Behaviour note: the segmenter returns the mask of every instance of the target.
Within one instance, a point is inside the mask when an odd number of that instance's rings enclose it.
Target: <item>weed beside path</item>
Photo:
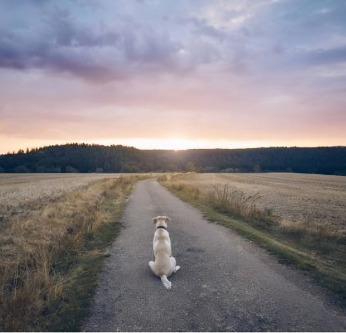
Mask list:
[[[190,175],[181,176],[178,174],[158,177],[159,182],[183,200],[193,205],[203,212],[210,221],[215,221],[234,230],[243,236],[255,242],[280,258],[281,262],[293,265],[313,277],[321,285],[331,290],[342,305],[346,307],[346,237],[344,233],[338,233],[327,225],[307,221],[303,223],[289,224],[281,224],[270,207],[260,208],[256,207],[256,196],[247,196],[243,192],[233,188],[231,182],[221,186],[210,185],[210,187],[194,185],[186,181]]]
[[[139,178],[133,176],[97,180],[83,187],[42,203],[38,201],[32,202],[29,210],[17,213],[1,224],[0,251],[1,255],[0,260],[0,331],[79,331],[80,320],[86,315],[87,305],[92,297],[98,281],[98,274],[107,255],[107,247],[111,244],[121,227],[120,221],[127,198]]]

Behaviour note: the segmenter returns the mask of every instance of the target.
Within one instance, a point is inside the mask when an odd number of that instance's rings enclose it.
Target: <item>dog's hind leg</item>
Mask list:
[[[150,261],[149,264],[149,265],[151,269],[154,274],[155,275],[160,278],[163,284],[167,290],[170,290],[172,285],[170,281],[168,280],[166,275],[161,275],[161,276],[157,273],[156,266],[154,261]]]
[[[154,261],[150,261],[149,264],[149,266],[154,274],[155,275],[159,277],[159,276],[156,270],[156,266]]]
[[[169,275],[176,272],[180,269],[180,266],[177,266],[176,263],[176,259],[174,257],[170,257],[170,259],[171,271]]]
[[[171,290],[172,283],[168,280],[166,275],[164,275],[160,277],[163,284],[167,290]]]

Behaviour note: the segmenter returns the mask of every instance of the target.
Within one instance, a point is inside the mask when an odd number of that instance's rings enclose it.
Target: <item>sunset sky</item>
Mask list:
[[[100,0],[0,0],[0,154],[21,149],[74,142],[130,145],[141,149],[234,148],[280,146],[346,146],[346,1],[340,0]]]

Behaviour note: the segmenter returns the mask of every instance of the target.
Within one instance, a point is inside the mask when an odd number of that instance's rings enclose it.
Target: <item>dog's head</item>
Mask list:
[[[156,223],[156,227],[157,227],[161,226],[167,228],[167,222],[171,219],[165,216],[158,216],[152,219],[154,223],[155,225]]]

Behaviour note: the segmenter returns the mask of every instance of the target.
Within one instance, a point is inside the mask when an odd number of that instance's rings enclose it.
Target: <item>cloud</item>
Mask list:
[[[185,13],[182,9],[178,10],[171,5],[157,4],[154,9],[154,2],[150,2],[151,9],[166,13],[169,8],[178,15],[167,23],[154,21],[159,15],[148,17],[144,20],[138,18],[132,1],[108,2],[100,2],[103,11],[115,11],[112,19],[105,14],[92,16],[93,12],[99,13],[98,8],[90,2],[78,2],[64,1],[57,5],[53,2],[47,1],[28,8],[28,4],[22,6],[16,5],[12,7],[7,5],[7,9],[12,17],[21,16],[28,10],[33,14],[24,25],[2,24],[0,32],[0,68],[11,68],[19,70],[28,70],[35,68],[49,70],[57,74],[68,74],[95,82],[130,79],[139,76],[163,74],[184,75],[209,64],[216,64],[239,74],[245,74],[250,67],[245,63],[251,52],[247,38],[254,33],[244,27],[238,28],[239,24],[235,24],[235,30],[225,28],[209,21],[208,16],[200,17]],[[223,17],[239,21],[239,16],[243,17],[244,13],[229,10]],[[149,7],[145,2],[137,5]],[[203,6],[211,2],[198,2]],[[125,9],[118,11],[122,4]],[[194,10],[191,4],[189,9]]]
[[[345,31],[346,25],[341,20],[340,12],[346,6],[341,3],[316,1],[312,2],[263,0],[254,2],[250,1],[210,1],[189,2],[179,5],[168,1],[164,3],[152,1],[118,1],[97,2],[81,1],[63,1],[58,3],[47,1],[9,5],[6,1],[0,3],[7,15],[0,23],[0,68],[9,68],[20,70],[41,69],[51,71],[56,75],[69,75],[95,82],[103,82],[169,75],[180,77],[200,72],[209,66],[234,75],[252,77],[263,76],[272,71],[289,77],[307,67],[344,61],[346,40],[342,44],[342,35]],[[32,14],[25,17],[24,12]],[[332,46],[330,40],[334,41]]]
[[[67,73],[91,80],[102,81],[125,79],[133,76],[137,73],[152,73],[158,71],[181,72],[191,67],[192,63],[188,63],[181,52],[182,46],[178,41],[174,40],[167,34],[161,32],[150,25],[134,22],[129,18],[117,17],[116,23],[112,24],[98,21],[92,23],[79,20],[66,8],[50,8],[40,13],[40,20],[42,24],[26,30],[2,27],[0,34],[0,68],[11,68],[20,70],[34,68],[46,69],[61,73]]]
[[[344,47],[333,48],[325,50],[319,50],[308,52],[306,54],[306,65],[310,64],[313,65],[325,65],[338,63],[342,63],[346,62],[346,42]]]
[[[208,21],[204,18],[190,17],[188,18],[183,18],[179,20],[179,23],[181,23],[185,25],[191,25],[193,29],[192,33],[198,36],[203,36],[218,40],[222,42],[228,38],[229,36],[223,29],[219,29],[215,27],[208,23]]]

